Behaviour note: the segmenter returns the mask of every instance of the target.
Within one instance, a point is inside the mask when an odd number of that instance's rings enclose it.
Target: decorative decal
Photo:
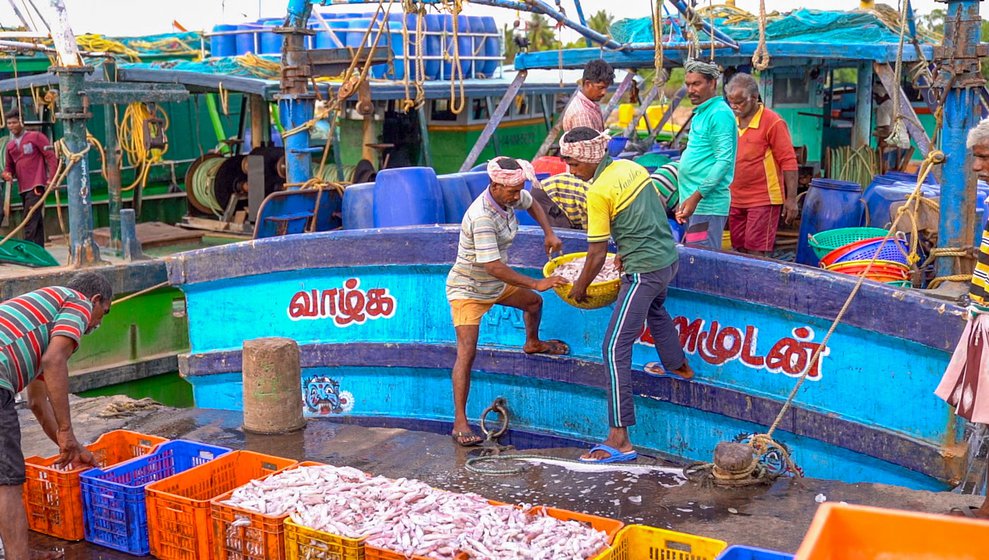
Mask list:
[[[294,321],[332,318],[335,325],[339,327],[346,327],[352,324],[362,325],[367,319],[390,318],[394,316],[397,302],[387,288],[373,288],[366,291],[359,289],[360,281],[357,277],[345,280],[343,288],[334,288],[320,291],[315,289],[307,291],[300,291],[293,295],[288,307],[288,317]]]
[[[737,359],[749,368],[766,370],[772,373],[782,373],[791,377],[799,377],[808,366],[810,360],[821,344],[812,341],[816,335],[810,326],[796,328],[791,331],[792,336],[779,339],[762,355],[757,351],[759,328],[749,325],[742,329],[731,326],[723,326],[717,321],[711,321],[707,329],[703,318],[690,321],[685,317],[679,316],[673,319],[678,331],[681,345],[687,354],[698,355],[707,363],[718,366]],[[830,354],[830,348],[826,347],[821,351],[819,359],[811,366],[807,376],[809,380],[820,380],[822,373],[822,360]],[[645,326],[637,342],[649,346],[655,345],[651,334]]]
[[[304,402],[307,410],[311,415],[324,416],[349,413],[353,409],[354,403],[353,395],[347,391],[340,391],[339,382],[328,377],[322,376],[317,376],[310,379],[306,384],[304,392]]]

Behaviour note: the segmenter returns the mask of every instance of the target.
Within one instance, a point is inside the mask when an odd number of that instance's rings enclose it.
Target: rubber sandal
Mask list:
[[[637,458],[637,452],[634,450],[624,453],[610,446],[602,444],[598,444],[591,449],[588,453],[593,453],[596,451],[604,451],[610,455],[602,459],[587,459],[582,456],[578,460],[583,463],[617,463],[633,461]]]
[[[674,371],[665,369],[660,362],[649,362],[643,366],[643,370],[648,374],[659,377],[673,377],[686,380],[692,379],[694,375],[692,374],[688,376],[682,375]]]
[[[470,431],[466,431],[464,432],[452,432],[451,437],[455,443],[462,447],[474,447],[480,445],[484,440],[479,436]]]
[[[524,352],[531,355],[534,354],[557,355],[568,355],[570,352],[570,348],[564,341],[557,339],[545,340],[549,347],[543,351],[531,352],[526,351]]]
[[[974,519],[986,521],[989,521],[989,518],[983,517],[975,513],[980,509],[975,506],[968,506],[963,508],[958,507],[954,507],[949,510],[949,514],[970,519]]]

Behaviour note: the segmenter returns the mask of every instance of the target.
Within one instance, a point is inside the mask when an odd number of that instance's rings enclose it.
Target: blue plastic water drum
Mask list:
[[[346,20],[348,24],[348,30],[346,34],[346,39],[345,46],[355,48],[361,47],[363,39],[368,27],[371,23],[371,19],[353,19],[351,20]],[[373,40],[373,30],[372,35],[368,37],[368,41]]]
[[[263,30],[260,35],[259,46],[261,54],[280,54],[284,38],[282,35],[273,32],[272,28],[281,25],[282,21],[280,18],[268,18],[260,21],[264,25]]]
[[[236,35],[230,34],[210,37],[210,46],[211,56],[216,57],[222,57],[233,56],[237,54],[236,49]],[[213,32],[228,32],[238,30],[238,25],[222,24],[213,27]]]
[[[892,220],[891,208],[895,203],[904,201],[916,188],[916,182],[896,182],[892,184],[879,184],[871,185],[867,192],[863,194],[863,198],[870,226],[886,228]],[[935,198],[939,196],[939,188],[931,186],[925,186],[920,190],[925,198]]]
[[[479,77],[483,72],[483,67],[486,44],[485,38],[473,35],[482,33],[484,28],[483,17],[479,16],[467,16],[468,24],[470,28],[469,47],[470,58],[472,62],[472,74],[466,77]]]
[[[393,71],[390,77],[396,80],[403,80],[405,76],[405,67],[404,62],[407,45],[404,40],[401,21],[390,20],[388,23],[389,32],[387,37],[393,57],[392,65]],[[414,62],[411,58],[409,61],[409,69],[411,73],[414,69]]]
[[[261,26],[255,23],[243,24],[237,25],[238,32],[235,36],[236,46],[236,55],[243,55],[249,52],[254,53],[258,53],[258,37]]]
[[[473,40],[470,34],[472,30],[471,20],[470,16],[461,15],[457,16],[458,32],[458,37],[457,41],[461,63],[460,65],[463,77],[467,78],[471,77],[474,70],[474,51]]]
[[[426,59],[424,63],[424,68],[427,79],[436,79],[440,76],[442,51],[440,34],[443,32],[443,17],[439,14],[428,14],[425,16],[426,34],[424,41]],[[443,75],[448,76],[448,72]]]
[[[796,258],[796,262],[818,267],[819,259],[809,245],[808,236],[819,232],[838,228],[859,226],[862,220],[864,207],[861,201],[861,186],[857,183],[827,179],[813,179],[804,201]]]
[[[349,185],[344,191],[342,205],[343,229],[369,229],[374,227],[374,182]]]
[[[471,170],[473,171],[461,174],[466,182],[472,200],[473,200],[482,195],[491,182],[485,170]]]
[[[444,219],[443,193],[433,168],[421,167],[409,167],[383,170],[377,174],[374,190],[374,227],[388,227],[442,223]]]
[[[480,62],[481,68],[480,73],[487,77],[493,77],[500,63],[501,51],[500,37],[498,35],[498,27],[493,17],[488,16],[480,17],[481,21],[481,30],[486,33],[494,34],[494,36],[484,38],[484,46],[483,55],[487,58]]]
[[[449,174],[439,176],[438,178],[442,192],[444,205],[444,222],[450,224],[461,223],[464,215],[473,200],[465,180],[462,174]]]
[[[607,148],[610,157],[614,158],[618,157],[623,151],[629,140],[629,138],[622,136],[617,136],[610,139]]]

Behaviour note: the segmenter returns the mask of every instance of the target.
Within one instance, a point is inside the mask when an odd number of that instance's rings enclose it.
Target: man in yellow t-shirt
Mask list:
[[[571,291],[571,296],[578,301],[586,300],[586,289],[600,271],[606,259],[609,237],[615,240],[622,270],[621,287],[602,346],[603,360],[609,375],[609,434],[606,440],[581,457],[580,461],[605,463],[635,460],[637,456],[628,435],[628,427],[636,423],[631,378],[632,348],[646,322],[663,365],[654,362],[646,365],[646,372],[659,375],[669,372],[686,379],[692,378],[693,371],[687,362],[671,317],[664,307],[668,286],[677,272],[678,255],[666,215],[665,205],[647,170],[640,165],[628,160],[616,160],[608,164],[593,181],[587,194],[588,216],[588,250],[585,265]],[[608,138],[586,128],[576,128],[565,135],[561,142],[561,153],[576,177],[590,179],[605,158]]]

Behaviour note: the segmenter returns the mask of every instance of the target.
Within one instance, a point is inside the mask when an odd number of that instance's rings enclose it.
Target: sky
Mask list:
[[[170,32],[172,21],[176,21],[189,30],[207,30],[220,23],[236,23],[261,17],[278,17],[284,15],[288,0],[64,0],[72,29],[76,34],[95,33],[112,36],[128,36]],[[650,0],[582,0],[585,16],[604,8],[617,18],[649,16]],[[47,10],[50,0],[9,0],[0,4],[0,22],[7,26],[16,26],[18,22],[11,5],[16,4],[23,13],[31,1],[42,10]],[[514,20],[514,11],[467,4],[466,13],[474,15],[493,15],[502,23],[509,23]],[[790,11],[807,5],[806,1],[788,0],[766,0],[767,11]],[[936,8],[946,6],[931,0],[913,0],[913,6],[917,14],[925,14]],[[737,6],[758,14],[758,0],[737,0]],[[858,0],[846,0],[831,5],[851,9],[857,7]],[[563,7],[576,19],[573,0],[562,0]],[[981,17],[989,19],[989,2],[980,2]],[[323,8],[334,11],[354,11],[354,7],[335,6]],[[565,42],[573,39],[564,35]]]

